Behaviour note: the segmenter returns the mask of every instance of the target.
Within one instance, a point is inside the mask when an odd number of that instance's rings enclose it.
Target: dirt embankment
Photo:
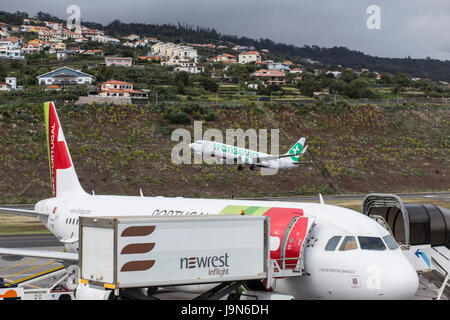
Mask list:
[[[319,161],[319,166],[303,165],[296,169],[280,171],[277,175],[261,176],[258,171],[238,171],[235,165],[175,164],[171,161],[172,148],[179,143],[171,140],[171,133],[178,128],[185,128],[193,134],[193,125],[173,125],[177,118],[164,117],[165,111],[143,107],[95,106],[57,108],[64,131],[81,183],[87,192],[94,190],[96,194],[114,194],[139,195],[139,188],[146,195],[201,197],[251,197],[301,195],[333,192],[334,187],[341,193],[432,191],[450,189],[449,167],[449,110],[430,107],[389,109],[365,105],[342,108],[312,107],[254,107],[220,109],[212,107],[205,112],[187,113],[192,122],[196,119],[203,121],[203,132],[213,128],[222,130],[233,129],[279,129],[280,153],[284,153],[302,136],[306,136],[311,154],[304,157],[305,162],[313,157]],[[30,203],[51,195],[42,106],[0,109],[0,203]]]

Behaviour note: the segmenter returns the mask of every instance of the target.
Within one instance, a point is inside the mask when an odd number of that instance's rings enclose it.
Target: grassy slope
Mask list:
[[[209,128],[280,129],[280,153],[286,152],[300,136],[308,136],[311,151],[323,162],[332,176],[335,184],[345,193],[426,191],[431,190],[450,190],[448,151],[449,119],[449,110],[426,109],[418,110],[385,110],[375,106],[360,106],[343,112],[322,109],[305,111],[288,109],[250,108],[229,110],[215,109],[216,120],[203,123],[203,131]],[[330,191],[327,182],[315,168],[308,166],[281,172],[276,176],[263,176],[249,170],[237,171],[235,166],[185,165],[175,165],[170,160],[171,149],[178,143],[170,140],[172,130],[181,126],[169,125],[162,118],[161,114],[142,107],[126,108],[97,106],[75,111],[71,108],[59,108],[59,113],[76,168],[83,186],[89,192],[94,189],[97,194],[119,194],[138,195],[140,187],[146,195],[209,197],[247,197],[296,195]],[[50,195],[47,154],[45,142],[42,107],[39,105],[32,109],[9,111],[0,108],[0,153],[0,202],[15,203],[30,203]],[[191,131],[193,126],[183,126]]]

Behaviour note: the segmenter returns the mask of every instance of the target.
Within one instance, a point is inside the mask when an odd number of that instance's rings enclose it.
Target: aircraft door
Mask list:
[[[280,264],[281,268],[286,269],[292,269],[303,268],[303,259],[304,249],[307,237],[314,224],[314,219],[310,217],[301,216],[293,218],[286,231],[282,242],[280,256],[281,263]]]
[[[61,228],[60,222],[61,216],[63,212],[67,207],[67,203],[63,203],[58,206],[54,206],[49,216],[48,225],[49,229],[58,237],[60,236]]]

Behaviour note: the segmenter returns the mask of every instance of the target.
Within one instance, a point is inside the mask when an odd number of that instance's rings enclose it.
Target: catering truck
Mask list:
[[[80,216],[79,270],[80,274],[78,293],[98,291],[98,295],[94,294],[96,298],[110,297],[113,293],[118,296],[129,288],[156,288],[166,286],[175,286],[209,284],[214,283],[221,286],[219,291],[227,287],[228,293],[244,281],[265,279],[270,282],[275,275],[280,276],[282,271],[277,262],[270,259],[270,216],[253,216],[227,215],[221,216],[201,215],[191,216],[131,216],[115,217],[101,216]],[[297,268],[291,267],[282,275],[300,275],[300,267],[301,259],[296,258]],[[86,290],[87,285],[91,290]]]

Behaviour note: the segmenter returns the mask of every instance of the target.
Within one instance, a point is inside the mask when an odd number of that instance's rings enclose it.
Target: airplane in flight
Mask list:
[[[409,299],[415,295],[419,283],[416,271],[388,231],[376,221],[358,212],[344,208],[325,204],[322,197],[320,203],[307,203],[272,201],[177,198],[133,196],[95,195],[86,193],[79,182],[54,103],[50,102],[44,104],[45,123],[52,190],[53,197],[39,201],[32,210],[0,208],[1,212],[38,217],[43,224],[63,243],[68,252],[53,252],[37,250],[0,248],[0,257],[5,255],[54,259],[68,266],[78,264],[78,237],[80,216],[168,215],[223,214],[246,214],[270,216],[270,255],[274,260],[281,257],[298,259],[301,255],[304,259],[304,275],[299,277],[288,277],[277,279],[272,288],[274,292],[291,295],[298,299]],[[207,290],[205,285],[198,285],[198,290]]]
[[[243,165],[249,165],[250,170],[254,170],[259,167],[274,169],[288,169],[295,168],[302,164],[311,163],[309,162],[301,162],[299,161],[306,151],[308,146],[305,146],[305,139],[303,136],[288,152],[282,155],[273,155],[234,146],[213,141],[203,140],[199,140],[189,144],[189,147],[197,153],[208,155],[217,159],[218,163],[238,163],[238,170],[243,170]]]

